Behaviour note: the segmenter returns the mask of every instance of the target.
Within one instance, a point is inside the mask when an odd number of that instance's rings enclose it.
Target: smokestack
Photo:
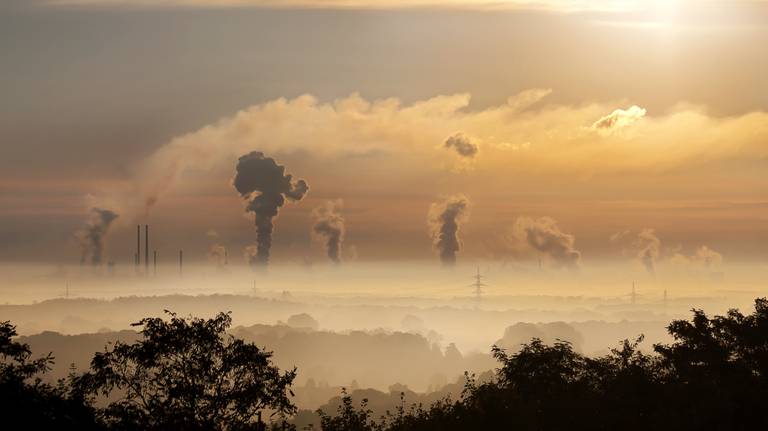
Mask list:
[[[179,252],[179,275],[182,276],[183,274],[183,250],[180,249]]]
[[[137,244],[136,255],[136,268],[137,272],[140,265],[140,255],[141,251],[140,242],[140,233],[141,229],[140,225],[137,225],[137,239],[136,246]]]
[[[148,276],[149,274],[149,229],[148,225],[145,225],[145,275]]]

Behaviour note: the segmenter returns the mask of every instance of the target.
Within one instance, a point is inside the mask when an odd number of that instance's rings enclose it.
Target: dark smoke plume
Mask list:
[[[519,244],[522,243],[546,256],[555,267],[574,269],[578,269],[581,255],[579,251],[575,249],[575,236],[561,231],[555,220],[549,217],[543,217],[536,219],[525,217],[519,217],[514,226],[512,240]]]
[[[293,201],[300,201],[310,188],[304,180],[293,181],[292,175],[285,173],[285,167],[276,163],[274,159],[265,157],[263,153],[254,151],[239,158],[233,183],[236,189],[247,202],[246,211],[254,212],[257,235],[257,251],[253,263],[263,265],[268,263],[272,239],[273,225],[273,218],[277,216],[279,208],[283,206],[286,198]]]
[[[341,252],[345,231],[345,220],[341,214],[342,200],[327,201],[323,206],[314,209],[312,213],[314,221],[312,230],[313,234],[325,240],[327,255],[331,261],[337,264],[341,262]]]
[[[469,199],[462,195],[454,195],[441,202],[433,203],[430,208],[428,216],[428,225],[435,249],[439,252],[440,260],[444,266],[453,266],[456,262],[456,253],[460,250],[461,242],[458,235],[461,224],[468,220]]]
[[[89,259],[91,265],[98,266],[102,264],[104,249],[104,240],[109,228],[111,224],[118,216],[115,212],[108,210],[95,207],[90,209],[90,219],[84,228],[77,235],[82,251],[81,260],[81,264],[85,264]]]
[[[478,153],[479,149],[478,145],[472,142],[469,137],[461,133],[457,133],[445,139],[444,147],[449,149],[452,148],[462,157],[468,158],[472,158]]]

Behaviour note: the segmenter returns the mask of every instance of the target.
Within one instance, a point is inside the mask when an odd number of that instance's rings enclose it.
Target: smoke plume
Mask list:
[[[211,229],[205,235],[211,240],[211,244],[208,251],[208,259],[211,263],[215,263],[218,267],[224,266],[228,264],[228,252],[226,247],[219,242],[220,237],[217,231]]]
[[[661,242],[653,229],[646,228],[641,230],[636,239],[636,245],[638,249],[638,257],[641,261],[647,272],[652,275],[656,273],[655,268],[657,259],[659,258],[661,246]]]
[[[95,207],[90,209],[90,218],[86,225],[77,235],[82,250],[81,261],[81,265],[90,260],[91,265],[96,266],[101,265],[103,258],[105,237],[111,224],[118,216],[115,212],[105,209]]]
[[[470,138],[462,133],[457,133],[445,139],[444,147],[449,149],[453,148],[457,152],[459,156],[466,158],[472,158],[476,156],[479,150],[478,144],[472,142]]]
[[[535,219],[527,217],[519,217],[513,227],[511,240],[516,247],[523,245],[547,257],[554,266],[559,268],[578,269],[581,255],[580,251],[575,249],[575,237],[560,230],[556,220],[549,217],[543,217]]]
[[[635,237],[630,230],[615,233],[610,238],[611,242],[618,243],[624,243],[623,254],[628,251],[632,254],[639,260],[650,275],[655,275],[656,271],[656,265],[661,253],[661,242],[654,229],[648,228],[642,228]]]
[[[331,261],[337,264],[341,262],[341,252],[345,231],[345,221],[341,213],[341,209],[343,202],[340,200],[326,202],[323,206],[314,209],[312,213],[314,224],[312,230],[313,234],[325,241],[327,255]]]
[[[677,252],[671,257],[670,261],[677,264],[692,265],[700,265],[707,269],[709,269],[720,266],[722,264],[723,258],[722,254],[714,250],[706,245],[702,245],[696,249],[694,254],[688,256],[681,253]]]
[[[461,224],[467,221],[470,203],[467,197],[460,195],[457,195],[446,198],[444,201],[433,203],[430,208],[428,215],[428,225],[435,249],[439,252],[440,260],[444,266],[451,266],[455,265],[456,259],[456,253],[460,250],[461,242],[458,235]]]
[[[283,206],[286,198],[293,201],[298,201],[302,199],[309,189],[308,184],[302,179],[294,182],[291,174],[285,174],[285,167],[276,163],[274,159],[265,157],[263,153],[255,151],[239,157],[233,185],[243,198],[247,200],[246,211],[254,212],[257,235],[257,250],[254,263],[265,266],[268,262],[272,239],[273,225],[273,218],[277,216],[279,208]]]

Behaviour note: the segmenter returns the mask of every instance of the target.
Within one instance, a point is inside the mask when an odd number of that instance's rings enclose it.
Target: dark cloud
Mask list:
[[[82,252],[81,259],[81,265],[89,261],[91,265],[96,266],[101,265],[104,256],[104,245],[105,237],[111,224],[119,216],[115,212],[105,209],[95,207],[90,210],[89,220],[84,228],[76,234],[79,241]]]
[[[475,143],[467,136],[462,133],[457,133],[445,139],[444,147],[450,149],[454,149],[460,157],[471,158],[476,156],[479,150],[479,146]]]
[[[443,201],[432,204],[429,211],[428,220],[428,224],[435,248],[439,253],[440,259],[443,265],[448,266],[453,266],[456,262],[456,253],[460,250],[461,242],[458,235],[461,224],[467,220],[468,216],[468,211],[470,203],[467,197],[460,195],[456,195],[448,198]]]
[[[575,269],[579,267],[581,252],[575,249],[575,236],[561,231],[555,220],[549,217],[543,217],[535,219],[526,217],[519,217],[516,221],[513,231],[512,239],[518,246],[522,244],[545,256],[556,267]]]
[[[341,259],[341,252],[345,231],[345,221],[340,211],[342,206],[342,200],[327,201],[323,206],[314,209],[312,213],[314,221],[312,230],[315,235],[325,240],[327,255],[334,263],[340,263]]]
[[[285,167],[276,163],[274,159],[265,157],[263,153],[255,151],[239,157],[233,185],[243,198],[247,200],[246,211],[255,213],[255,222],[257,233],[256,254],[250,262],[265,266],[268,262],[272,239],[273,225],[273,218],[277,216],[279,208],[284,205],[286,198],[293,201],[300,201],[309,190],[308,184],[302,179],[294,181],[292,175],[285,173]]]

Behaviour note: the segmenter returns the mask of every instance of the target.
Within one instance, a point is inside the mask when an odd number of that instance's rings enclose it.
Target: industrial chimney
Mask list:
[[[135,262],[137,272],[140,264],[140,256],[141,251],[140,246],[140,232],[141,228],[140,225],[137,225],[137,238],[136,246],[137,244],[136,253],[136,260]]]
[[[149,226],[145,224],[145,276],[149,276]]]

